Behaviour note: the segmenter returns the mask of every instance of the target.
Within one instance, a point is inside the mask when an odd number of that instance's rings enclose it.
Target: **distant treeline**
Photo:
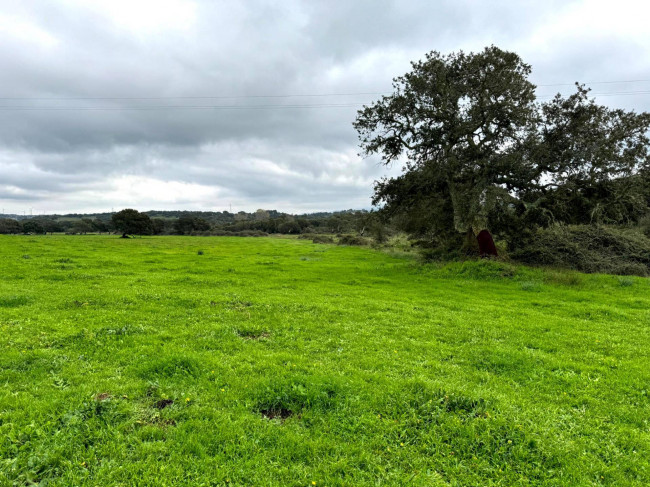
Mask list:
[[[294,215],[271,210],[261,209],[251,213],[241,212],[235,213],[227,212],[153,211],[142,212],[149,216],[151,223],[142,233],[152,235],[201,235],[254,234],[356,233],[361,234],[381,233],[376,212],[364,210],[350,210]],[[0,218],[0,234],[35,234],[58,233],[76,234],[99,233],[118,233],[112,220],[113,213],[99,213],[97,214],[78,214],[52,215],[33,217],[12,215],[12,218]]]

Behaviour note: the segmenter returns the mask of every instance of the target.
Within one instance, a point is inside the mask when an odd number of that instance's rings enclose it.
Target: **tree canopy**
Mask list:
[[[115,228],[121,232],[125,238],[128,234],[135,234],[144,235],[152,233],[152,224],[149,216],[134,209],[124,209],[112,215],[111,219]]]
[[[649,159],[647,131],[650,126],[650,115],[607,109],[589,99],[587,89],[579,84],[575,94],[565,98],[558,95],[550,102],[538,103],[535,97],[535,87],[528,79],[532,69],[516,54],[491,46],[478,53],[457,52],[445,55],[432,51],[422,61],[414,62],[410,72],[393,80],[394,93],[358,111],[354,126],[358,132],[363,156],[378,154],[385,165],[403,164],[401,176],[376,182],[373,204],[383,206],[383,213],[393,217],[408,231],[438,240],[487,228],[505,230],[555,221],[582,222],[598,219],[622,220],[638,218],[648,209],[648,175]]]

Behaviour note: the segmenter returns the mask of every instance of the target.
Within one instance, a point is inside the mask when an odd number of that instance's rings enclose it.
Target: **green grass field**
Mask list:
[[[112,236],[0,236],[0,485],[110,486],[114,485],[327,486],[650,485],[650,287],[648,279],[537,270],[486,261],[423,266],[412,258],[361,248],[332,246],[287,239],[168,237],[122,240]]]

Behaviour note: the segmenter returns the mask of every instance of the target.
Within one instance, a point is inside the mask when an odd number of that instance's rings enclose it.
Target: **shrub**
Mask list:
[[[339,238],[338,245],[362,246],[370,245],[368,239],[362,237],[351,235],[343,235]]]
[[[205,233],[214,236],[227,236],[250,237],[259,237],[268,236],[268,233],[258,230],[251,230],[233,231],[218,229],[214,229],[209,232]]]
[[[586,226],[556,226],[539,230],[519,248],[511,253],[511,257],[515,260],[529,264],[550,266],[573,269],[588,273],[603,273],[646,276],[650,274],[650,239],[638,231],[623,228],[585,225]]]
[[[334,243],[334,241],[332,237],[324,235],[316,235],[312,237],[312,242],[316,244],[330,244]]]
[[[263,231],[257,230],[241,230],[243,231],[235,232],[235,236],[250,237],[259,237],[268,236],[268,233]]]
[[[634,278],[627,276],[623,277],[619,277],[618,280],[620,286],[625,287],[633,286],[635,282]]]
[[[649,238],[650,238],[650,214],[647,214],[639,220],[639,228],[644,235]]]

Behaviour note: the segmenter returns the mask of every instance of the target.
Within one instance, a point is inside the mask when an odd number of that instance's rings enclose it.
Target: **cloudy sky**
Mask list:
[[[0,0],[0,212],[23,214],[108,211],[112,208],[216,210],[250,211],[261,208],[297,212],[369,207],[373,181],[389,172],[376,161],[358,157],[357,138],[351,124],[359,107],[390,91],[392,78],[409,71],[409,61],[421,59],[427,51],[479,50],[490,44],[518,52],[531,67],[540,98],[571,91],[574,80],[588,83],[601,103],[641,111],[650,111],[650,3],[640,0],[594,1],[348,0],[221,1],[217,0]]]

